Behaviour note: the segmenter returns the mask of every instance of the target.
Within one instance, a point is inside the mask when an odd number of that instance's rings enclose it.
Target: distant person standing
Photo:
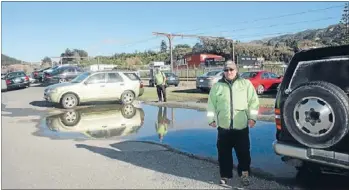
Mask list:
[[[239,76],[236,64],[230,60],[225,63],[223,76],[212,88],[209,95],[208,102],[207,114],[209,125],[212,127],[217,127],[218,133],[217,144],[220,173],[221,178],[220,183],[223,186],[227,186],[228,180],[233,177],[233,161],[232,150],[234,147],[238,161],[238,174],[241,178],[241,181],[244,186],[249,186],[250,166],[251,162],[250,151],[249,129],[254,127],[257,119],[259,106],[259,100],[255,89],[251,82]]]
[[[166,102],[166,78],[165,74],[158,69],[156,69],[155,80],[159,102],[163,102],[162,101]]]

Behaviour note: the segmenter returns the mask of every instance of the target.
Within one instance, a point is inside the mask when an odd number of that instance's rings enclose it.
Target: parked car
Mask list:
[[[276,140],[273,144],[273,148],[277,154],[282,156],[282,160],[288,163],[292,163],[297,169],[309,171],[309,169],[314,169],[317,171],[329,170],[333,172],[349,172],[349,106],[349,45],[337,46],[306,50],[296,53],[291,60],[285,74],[276,98],[275,105]]]
[[[201,90],[202,91],[206,92],[210,90],[215,83],[223,77],[223,70],[215,70],[207,72],[206,73],[198,77],[197,76],[196,83],[196,88]]]
[[[62,66],[58,67],[50,72],[44,72],[44,83],[49,84],[61,83],[70,81],[79,75],[84,72],[82,69],[76,66],[72,66],[68,65],[69,66]]]
[[[277,91],[278,86],[282,81],[282,77],[272,72],[264,71],[251,71],[247,72],[243,72],[240,76],[246,79],[249,79],[255,88],[257,92],[257,94],[261,95],[262,94],[265,92],[270,91]]]
[[[134,73],[123,74],[123,72],[115,71],[97,71],[93,72],[85,72],[81,74],[75,78],[70,82],[66,82],[48,86],[44,92],[44,97],[47,101],[55,103],[61,104],[63,108],[70,109],[74,108],[81,103],[85,102],[98,101],[120,101],[124,104],[128,104],[132,103],[135,99],[143,94],[144,90],[142,82],[135,76],[131,77]]]
[[[143,126],[145,114],[142,108],[138,108],[131,104],[127,104],[125,105],[111,105],[113,106],[105,105],[96,107],[92,107],[75,110],[70,110],[58,115],[50,116],[46,118],[46,123],[49,130],[53,133],[52,137],[56,137],[59,132],[63,137],[65,133],[66,134],[71,134],[66,137],[72,137],[72,134],[76,133],[75,137],[89,138],[96,139],[104,139],[108,138],[124,136],[129,135],[135,133]]]
[[[51,68],[52,67],[48,67],[43,69],[36,71],[38,70],[36,70],[32,72],[33,74],[33,78],[40,82],[43,82],[44,76],[44,71],[45,71]]]
[[[164,74],[166,77],[166,86],[170,86],[173,85],[176,87],[178,86],[180,82],[179,77],[175,74],[171,72],[164,72]],[[154,78],[151,78],[149,81],[149,85],[150,87],[154,87],[155,85]]]
[[[6,91],[7,90],[7,86],[6,81],[5,79],[1,79],[1,83],[2,81],[1,86],[1,91]]]
[[[15,72],[11,72],[7,73],[4,77],[5,83],[6,81],[7,90],[23,88],[29,87],[30,85],[30,81],[28,76],[22,71],[17,71]]]

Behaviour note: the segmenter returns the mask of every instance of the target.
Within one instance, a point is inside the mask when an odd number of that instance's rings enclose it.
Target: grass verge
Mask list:
[[[174,87],[169,87],[166,89],[167,97],[167,101],[186,102],[196,102],[207,103],[208,93],[203,93],[196,89],[182,89]],[[145,87],[145,89],[144,93],[140,98],[139,96],[139,100],[147,102],[157,101],[158,99],[156,89],[155,87]],[[265,107],[274,107],[275,100],[274,95],[270,95],[269,94],[261,96],[260,95],[259,101],[260,99],[260,106]]]

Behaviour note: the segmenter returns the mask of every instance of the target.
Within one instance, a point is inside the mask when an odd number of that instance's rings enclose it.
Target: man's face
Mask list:
[[[233,80],[236,76],[237,75],[237,71],[236,68],[225,68],[224,70],[224,74],[225,78],[229,80]]]

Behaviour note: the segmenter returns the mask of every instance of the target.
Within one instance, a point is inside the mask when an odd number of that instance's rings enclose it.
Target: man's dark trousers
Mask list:
[[[238,162],[238,175],[241,177],[242,171],[246,171],[250,172],[250,166],[251,162],[250,149],[249,128],[247,127],[241,130],[233,129],[226,129],[218,127],[218,137],[217,141],[218,157],[221,178],[233,178],[232,168],[233,170],[233,162],[232,149],[234,148]]]
[[[166,103],[166,89],[165,85],[156,85],[158,97],[160,102],[161,101],[164,100]]]

